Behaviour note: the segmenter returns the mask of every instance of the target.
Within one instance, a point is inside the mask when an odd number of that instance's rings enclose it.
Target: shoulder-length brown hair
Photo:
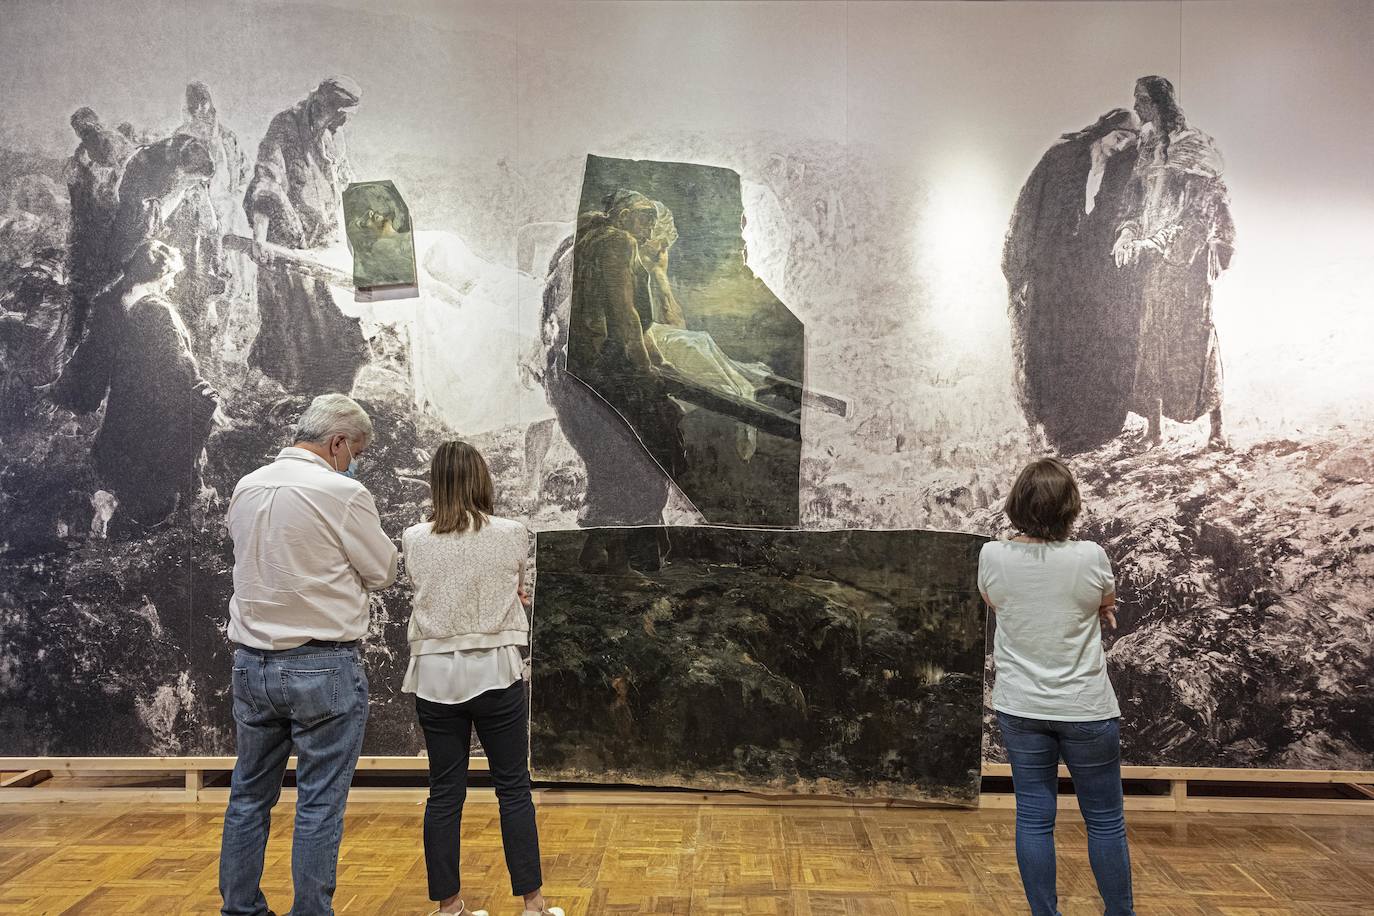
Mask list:
[[[1081,510],[1080,491],[1069,468],[1058,459],[1047,457],[1031,463],[1022,470],[1014,483],[1005,503],[1005,512],[1012,525],[1025,535],[1050,541],[1062,541],[1067,539],[1073,524]]]
[[[478,450],[462,440],[450,440],[441,444],[432,459],[429,477],[433,507],[428,519],[433,525],[434,533],[460,532],[470,529],[479,531],[489,516],[493,513],[494,489],[492,478],[486,461]]]

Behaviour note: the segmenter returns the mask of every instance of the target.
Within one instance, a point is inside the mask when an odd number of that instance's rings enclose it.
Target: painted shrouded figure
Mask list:
[[[607,455],[607,441],[592,441],[551,394],[566,434],[588,466],[586,506],[580,520],[585,524],[660,525],[668,496],[667,477],[683,469],[685,458],[681,428],[682,410],[665,392],[658,369],[665,362],[648,332],[656,310],[677,308],[654,282],[654,266],[677,237],[667,208],[636,191],[621,189],[607,195],[601,209],[580,217],[574,250],[566,370],[597,393],[625,419],[634,432],[622,440],[622,449]],[[583,550],[583,564],[589,568],[624,569],[637,555],[643,568],[657,568],[659,549],[653,532],[627,543],[624,536],[590,536]],[[629,457],[639,450],[640,441],[658,468]],[[625,488],[631,467],[640,469],[638,486]]]
[[[208,86],[202,82],[191,82],[186,89],[185,119],[173,136],[192,138],[204,149],[213,169],[207,180],[190,187],[167,221],[167,230],[161,237],[182,252],[187,268],[179,278],[173,296],[197,344],[197,353],[207,354],[213,351],[212,341],[220,323],[218,305],[231,279],[222,244],[223,235],[235,230],[242,195],[248,179],[248,160],[241,150],[236,135],[221,123]]]
[[[220,119],[209,88],[205,83],[197,81],[187,85],[185,97],[185,119],[175,133],[195,137],[206,145],[214,165],[214,171],[206,192],[214,212],[219,232],[229,232],[233,228],[242,192],[250,177],[250,163],[242,151],[236,134],[222,123]]]
[[[1002,267],[1008,283],[1017,400],[1029,424],[1041,426],[1049,442],[1064,453],[1091,449],[1119,435],[1126,418],[1133,378],[1139,315],[1131,306],[1127,278],[1112,268],[1111,251],[1136,157],[1134,115],[1123,109],[1113,109],[1079,131],[1066,134],[1045,153],[1020,192],[1004,247]]]
[[[274,117],[260,145],[254,175],[243,201],[257,242],[269,242],[292,249],[320,249],[340,241],[342,192],[352,177],[341,129],[360,101],[361,91],[352,79],[340,76],[324,80],[307,98]],[[295,393],[349,392],[357,372],[367,360],[367,347],[357,319],[342,314],[324,281],[305,275],[259,250],[257,297],[262,326],[250,349],[249,364]]]
[[[127,162],[119,186],[119,199],[109,236],[108,255],[111,264],[123,265],[140,244],[149,239],[171,242],[174,231],[171,216],[182,207],[188,196],[203,189],[211,180],[215,167],[207,145],[196,137],[180,134],[139,148]]]
[[[1113,253],[1118,268],[1131,268],[1132,284],[1138,291],[1141,324],[1131,409],[1148,418],[1150,442],[1159,443],[1163,417],[1186,423],[1210,415],[1210,444],[1222,446],[1221,364],[1212,313],[1213,285],[1231,262],[1235,233],[1227,188],[1222,178],[1223,161],[1211,137],[1188,125],[1170,82],[1161,76],[1142,77],[1135,86],[1136,110],[1143,124],[1139,153]]]
[[[114,493],[119,505],[116,517],[147,525],[161,521],[199,489],[199,463],[219,401],[216,391],[203,379],[193,352],[190,334],[168,294],[185,264],[179,252],[158,240],[142,242],[126,263],[117,291],[125,316],[119,327],[109,378],[109,391],[102,423],[91,452],[103,486]]]

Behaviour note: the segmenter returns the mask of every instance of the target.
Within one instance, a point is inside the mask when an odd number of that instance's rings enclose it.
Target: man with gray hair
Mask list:
[[[223,916],[270,916],[260,884],[272,808],[279,796],[288,755],[297,753],[297,798],[292,857],[294,916],[331,915],[345,802],[362,743],[368,709],[368,684],[357,651],[369,624],[369,591],[384,588],[395,580],[398,550],[382,529],[372,494],[354,477],[358,459],[372,440],[372,422],[359,404],[340,393],[317,396],[298,421],[295,445],[282,450],[272,463],[245,476],[235,488],[226,519],[236,553],[228,635],[237,646],[232,673],[232,692],[238,756],[223,828],[220,873]]]

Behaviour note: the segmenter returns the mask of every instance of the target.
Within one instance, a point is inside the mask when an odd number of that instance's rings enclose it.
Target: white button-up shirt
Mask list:
[[[282,450],[274,461],[239,480],[229,506],[227,524],[235,548],[234,593],[230,603],[229,638],[236,643],[266,650],[293,648],[310,640],[349,641],[366,635],[369,621],[368,591],[384,588],[395,580],[398,550],[382,529],[374,500],[364,485],[335,471],[320,457],[304,449],[289,447]]]

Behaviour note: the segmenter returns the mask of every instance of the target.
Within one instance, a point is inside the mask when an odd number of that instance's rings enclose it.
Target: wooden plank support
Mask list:
[[[79,772],[117,770],[140,771],[185,770],[232,771],[236,761],[234,756],[207,757],[0,757],[0,771],[21,771],[33,769],[46,769],[56,773],[70,774]],[[425,756],[364,756],[359,758],[357,770],[425,771],[429,767]],[[473,756],[470,761],[470,770],[478,772],[487,772],[488,766],[485,756]],[[287,769],[296,769],[297,756],[288,757]],[[1369,781],[1374,782],[1373,773]]]
[[[1176,810],[1174,799],[1167,796],[1150,796],[1128,795],[1124,799],[1124,807],[1126,811],[1142,811],[1171,812]],[[979,806],[982,809],[997,810],[1015,810],[1015,795],[1000,793],[986,793],[981,794]],[[1075,812],[1079,811],[1076,797],[1072,795],[1059,795],[1057,807],[1060,811]]]
[[[1123,780],[1184,780],[1196,782],[1339,783],[1366,785],[1374,784],[1374,770],[1315,770],[1132,766],[1122,766]],[[0,771],[24,771],[34,769],[46,769],[55,773],[96,770],[127,770],[140,771],[193,769],[231,771],[236,759],[230,755],[209,757],[0,757]],[[421,756],[362,756],[356,767],[361,770],[426,770],[428,758]],[[1011,777],[1010,764],[988,762],[982,765],[982,776]],[[487,764],[485,757],[475,756],[471,760],[472,770],[486,770]],[[1059,771],[1060,778],[1069,778],[1067,768],[1061,765]],[[296,756],[288,759],[288,769],[296,766]]]
[[[19,789],[33,787],[52,778],[52,772],[47,769],[29,769],[6,778],[0,782],[0,789]]]
[[[1210,797],[1193,796],[1189,801],[1186,813],[1222,813],[1300,815],[1353,815],[1374,816],[1374,800],[1359,801],[1342,799]]]
[[[1187,810],[1189,800],[1188,781],[1180,779],[1170,780],[1170,794],[1173,804],[1173,810],[1178,811],[1183,811]]]
[[[1126,810],[1213,813],[1333,814],[1374,815],[1374,772],[1123,766],[1124,782],[1145,780],[1168,783],[1167,794],[1126,795]],[[177,802],[224,804],[228,796],[228,788],[207,786],[207,773],[231,771],[234,757],[92,758],[0,758],[0,770],[14,774],[0,782],[0,802],[69,802],[102,801],[138,803]],[[942,807],[938,804],[899,800],[882,800],[724,792],[639,790],[589,786],[535,788],[540,804],[599,806],[637,805],[658,806],[694,805],[792,807]],[[1293,798],[1201,795],[1194,791],[1209,783],[1296,784],[1327,784],[1345,794],[1347,798]],[[181,785],[127,786],[60,785],[53,776],[98,775],[103,772],[116,779],[119,774],[161,774],[162,780],[181,773]],[[349,793],[353,801],[419,803],[427,797],[427,788],[412,786],[355,786]],[[358,770],[423,773],[427,768],[426,757],[360,757]],[[984,792],[979,806],[1005,810],[1015,808],[1014,794]],[[984,764],[984,776],[1010,777],[1009,764]],[[1075,796],[1062,795],[1057,802],[1061,810],[1077,810]],[[469,796],[477,800],[495,800],[490,789],[472,789]],[[475,772],[487,770],[486,758],[474,757],[471,762]],[[294,802],[295,790],[284,789],[281,799]],[[1060,777],[1068,778],[1067,768],[1060,767]],[[287,766],[295,768],[297,758],[291,757]]]
[[[1358,770],[1320,770],[1183,767],[1125,765],[1122,769],[1122,780],[1181,780],[1200,782],[1326,783],[1374,784],[1374,771]],[[1011,777],[1010,764],[985,762],[982,768],[983,776]],[[1059,778],[1068,778],[1069,774],[1066,766],[1060,765]]]

